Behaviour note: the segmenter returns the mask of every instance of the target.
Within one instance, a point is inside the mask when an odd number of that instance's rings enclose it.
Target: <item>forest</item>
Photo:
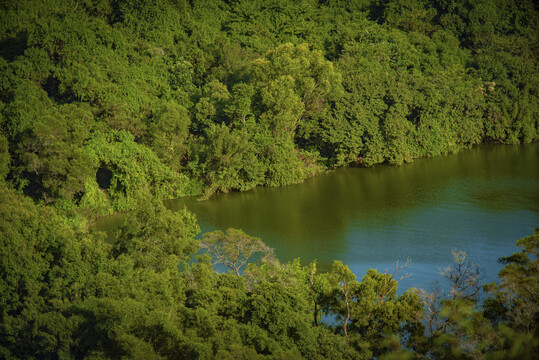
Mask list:
[[[8,359],[208,359],[337,359],[390,358],[526,359],[539,349],[538,231],[516,242],[521,251],[498,260],[504,264],[498,283],[482,284],[476,267],[460,252],[454,252],[454,266],[439,278],[445,285],[430,294],[414,289],[396,291],[406,268],[382,272],[372,269],[358,279],[343,262],[335,261],[330,272],[317,271],[316,263],[281,263],[262,240],[232,228],[201,235],[195,216],[186,209],[172,213],[161,201],[190,195],[204,200],[217,193],[292,184],[338,167],[404,164],[418,158],[448,154],[483,143],[512,144],[530,143],[539,140],[539,10],[532,0],[199,0],[32,0],[0,2],[0,357]],[[128,210],[126,224],[118,229],[113,241],[91,227],[99,216]],[[216,263],[230,271],[216,272]]]

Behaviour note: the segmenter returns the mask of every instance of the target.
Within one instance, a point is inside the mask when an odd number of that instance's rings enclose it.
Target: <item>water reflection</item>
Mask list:
[[[248,192],[217,195],[206,201],[199,202],[194,199],[179,199],[166,202],[168,208],[177,209],[186,206],[196,214],[203,231],[233,227],[262,238],[269,245],[275,248],[279,258],[284,261],[300,257],[306,262],[317,259],[321,268],[329,268],[333,259],[342,259],[361,278],[367,268],[394,269],[395,261],[411,258],[413,276],[403,283],[403,287],[416,286],[425,287],[439,277],[438,270],[451,263],[451,249],[462,249],[487,272],[487,280],[494,281],[500,268],[496,258],[512,253],[516,240],[533,232],[534,227],[539,226],[539,144],[520,146],[486,146],[452,155],[421,160],[402,166],[376,166],[366,169],[359,168],[341,169],[309,180],[302,184],[278,188],[258,188]]]

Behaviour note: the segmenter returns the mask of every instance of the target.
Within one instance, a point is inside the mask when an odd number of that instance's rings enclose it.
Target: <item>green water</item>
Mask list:
[[[453,155],[419,160],[403,166],[380,166],[342,169],[310,179],[304,183],[280,188],[258,188],[248,192],[217,195],[206,201],[199,202],[194,199],[169,200],[166,205],[173,210],[186,206],[196,214],[203,232],[234,227],[261,238],[274,249],[280,260],[286,261],[299,257],[305,262],[316,259],[323,270],[329,268],[334,259],[343,260],[360,279],[368,268],[393,270],[397,261],[409,258],[413,261],[407,271],[413,274],[403,282],[401,288],[413,286],[427,288],[436,280],[441,279],[438,271],[451,263],[451,249],[464,250],[470,259],[485,272],[486,281],[494,281],[501,266],[495,260],[516,251],[515,240],[532,233],[539,224],[539,144],[517,146],[484,146]],[[118,220],[104,219],[104,228]]]

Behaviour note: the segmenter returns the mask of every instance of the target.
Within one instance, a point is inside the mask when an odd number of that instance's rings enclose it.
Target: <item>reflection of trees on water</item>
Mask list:
[[[217,195],[206,201],[183,199],[167,201],[167,207],[176,210],[186,206],[195,213],[203,232],[233,227],[244,230],[247,234],[259,237],[276,250],[279,260],[286,261],[299,257],[305,262],[318,258],[320,269],[329,268],[334,259],[340,259],[349,264],[354,272],[362,274],[364,268],[373,267],[382,270],[396,261],[411,256],[415,269],[412,280],[438,276],[437,264],[449,262],[451,249],[466,249],[470,257],[483,266],[497,266],[496,260],[500,255],[514,251],[513,244],[505,240],[522,237],[536,226],[539,220],[539,144],[515,146],[485,146],[453,155],[419,160],[403,166],[382,166],[341,169],[311,179],[302,184],[273,188],[257,188],[248,192]],[[112,230],[123,221],[124,214],[101,218],[96,227],[101,230]]]
[[[278,188],[258,188],[248,192],[217,195],[207,201],[183,200],[169,203],[173,207],[180,207],[184,203],[196,213],[201,223],[210,224],[212,229],[240,228],[252,235],[260,237],[275,249],[282,261],[300,257],[306,261],[317,258],[322,266],[330,264],[333,259],[345,259],[349,264],[375,261],[390,263],[400,257],[410,255],[417,261],[426,261],[450,254],[436,254],[444,247],[475,246],[479,248],[487,246],[491,240],[483,235],[491,228],[492,212],[504,211],[500,219],[510,223],[515,219],[506,213],[520,209],[537,214],[538,182],[537,144],[525,146],[488,146],[447,156],[419,160],[403,166],[376,166],[369,168],[355,168],[343,169],[311,179],[302,184]],[[411,249],[415,254],[403,254]]]

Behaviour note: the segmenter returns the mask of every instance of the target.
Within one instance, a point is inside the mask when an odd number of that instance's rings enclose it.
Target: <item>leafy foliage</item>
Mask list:
[[[537,141],[538,131],[537,10],[531,1],[346,1],[259,2],[251,0],[190,2],[162,0],[121,2],[113,1],[34,0],[3,4],[0,31],[0,129],[8,150],[1,163],[8,184],[35,199],[62,209],[78,207],[103,213],[134,208],[139,191],[146,186],[159,198],[188,195],[208,197],[217,192],[244,191],[260,185],[277,186],[298,182],[334,166],[369,166],[377,163],[402,164],[418,157],[444,154],[484,142],[516,143]]]
[[[0,253],[0,335],[0,352],[4,358],[180,358],[257,358],[362,359],[374,357],[489,358],[527,358],[538,345],[536,301],[533,292],[536,276],[536,235],[518,241],[525,251],[503,259],[509,264],[499,273],[503,280],[499,285],[486,285],[490,295],[481,311],[476,300],[465,291],[453,291],[448,298],[441,299],[437,317],[446,322],[434,332],[426,332],[423,304],[416,289],[397,294],[400,267],[392,274],[369,269],[361,281],[341,262],[336,261],[328,273],[317,273],[315,263],[304,267],[299,259],[282,265],[261,240],[234,229],[206,234],[201,243],[193,238],[199,230],[192,215],[185,210],[174,212],[165,209],[160,202],[148,197],[140,200],[145,204],[129,215],[113,239],[106,243],[103,234],[70,225],[49,206],[35,205],[28,199],[5,188],[0,190]],[[457,275],[461,274],[475,284],[476,278],[461,255],[457,254],[455,265],[446,276],[458,289],[465,289]],[[210,254],[232,269],[228,274],[214,271]],[[211,251],[198,256],[195,262],[189,261],[200,246]],[[261,259],[251,256],[261,251]]]
[[[527,358],[537,353],[537,233],[517,243],[525,249],[505,259],[500,284],[488,284],[482,309],[478,300],[479,279],[474,268],[458,253],[456,265],[445,274],[455,289],[451,295],[422,299],[413,288],[397,295],[399,276],[369,270],[360,282],[344,264],[336,261],[331,272],[318,274],[315,265],[302,266],[299,260],[284,265],[271,256],[248,262],[253,252],[272,253],[261,241],[238,230],[206,234],[201,243],[230,266],[236,274],[215,273],[208,255],[201,255],[195,263],[187,261],[198,249],[196,220],[186,209],[172,214],[159,201],[174,197],[249,190],[256,186],[280,186],[298,182],[336,166],[368,166],[379,163],[400,164],[422,157],[449,153],[484,142],[529,143],[539,139],[538,10],[532,1],[455,0],[261,1],[28,0],[0,3],[0,358],[276,358],[343,359],[407,357],[450,358]],[[113,242],[86,228],[85,218],[135,208]],[[336,320],[325,324],[324,314]],[[425,302],[432,312],[422,312]]]

